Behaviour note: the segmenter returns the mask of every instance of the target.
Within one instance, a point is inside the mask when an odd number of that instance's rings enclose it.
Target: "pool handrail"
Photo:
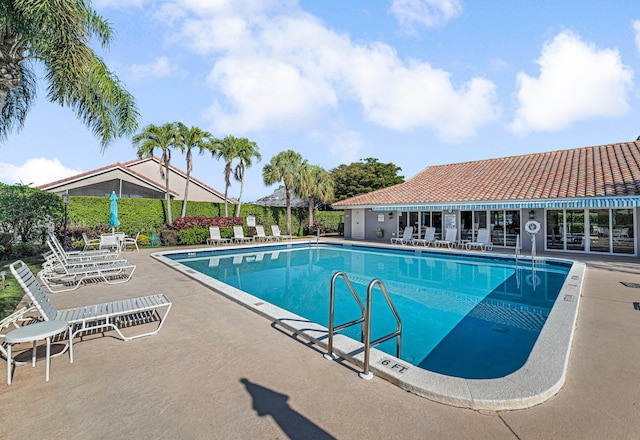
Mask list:
[[[364,370],[358,375],[365,380],[371,379],[373,375],[369,370],[370,348],[381,343],[393,338],[397,338],[396,357],[400,358],[401,350],[401,342],[402,324],[401,319],[390,297],[386,288],[381,280],[377,278],[372,280],[367,287],[366,308],[362,303],[345,272],[339,271],[333,274],[330,285],[330,297],[328,329],[327,352],[324,357],[329,360],[335,360],[336,356],[333,353],[333,337],[335,332],[362,322],[361,341],[364,345]],[[387,303],[397,322],[397,329],[393,332],[372,341],[370,332],[372,293],[373,289],[376,284],[379,285]],[[339,277],[343,279],[361,309],[362,314],[360,318],[335,326],[334,325],[335,293],[335,282]]]
[[[396,345],[396,357],[400,359],[401,353],[401,342],[402,324],[401,319],[390,297],[386,288],[381,280],[376,278],[369,283],[367,290],[366,307],[365,322],[364,326],[365,330],[364,345],[364,371],[358,375],[363,379],[368,380],[372,378],[373,374],[369,371],[370,357],[370,348],[381,343],[393,338],[397,338]],[[397,330],[373,341],[371,341],[370,331],[372,297],[373,288],[377,283],[384,296],[389,307],[395,318],[397,323]]]
[[[334,332],[361,323],[365,322],[365,307],[355,291],[345,272],[341,271],[337,271],[332,277],[330,285],[330,295],[329,316],[328,329],[327,352],[324,356],[326,359],[333,360],[337,357],[333,353],[333,340]],[[361,317],[357,319],[347,322],[337,326],[334,325],[335,286],[335,281],[340,277],[343,279],[357,303],[361,311]],[[363,326],[361,336],[364,341],[364,323]]]

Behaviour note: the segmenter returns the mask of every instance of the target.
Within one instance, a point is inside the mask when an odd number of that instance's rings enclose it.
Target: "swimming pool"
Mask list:
[[[541,395],[512,399],[499,398],[503,392],[522,386],[531,394],[532,383],[520,384],[512,380],[527,371],[531,360],[548,350],[557,351],[557,343],[539,349],[556,303],[573,305],[574,313],[568,324],[568,337],[560,337],[561,344],[567,343],[562,352],[560,377],[545,365],[550,359],[543,359],[535,376],[551,377],[551,390],[563,380],[579,294],[562,292],[561,289],[580,288],[581,276],[569,261],[537,260],[535,274],[531,272],[531,262],[525,260],[516,265],[511,257],[495,256],[478,258],[477,254],[427,251],[423,248],[393,249],[373,246],[332,244],[267,245],[249,249],[226,248],[207,251],[153,254],[158,258],[312,340],[323,343],[326,336],[329,284],[332,274],[337,270],[345,271],[361,297],[372,278],[380,278],[388,289],[403,321],[402,355],[395,359],[395,341],[389,341],[372,350],[372,368],[376,373],[416,393],[460,406],[475,407],[526,407]],[[336,337],[334,352],[348,359],[361,357],[360,330],[359,325]],[[336,283],[336,324],[352,319],[359,311],[353,298],[349,301],[344,283]],[[372,317],[373,339],[396,324],[387,308],[374,306]],[[417,374],[418,383],[437,378],[438,386],[461,382],[463,389],[443,392],[412,383],[411,377]],[[504,389],[491,390],[495,397],[481,398],[468,387],[478,382],[481,388],[495,381],[507,382],[493,385]],[[563,301],[555,301],[560,293]]]

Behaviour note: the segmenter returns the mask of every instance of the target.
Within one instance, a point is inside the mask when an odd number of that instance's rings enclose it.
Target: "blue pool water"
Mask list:
[[[264,248],[248,250],[228,250],[166,255],[193,269],[324,326],[328,325],[330,281],[335,271],[344,271],[364,303],[368,283],[375,278],[382,279],[402,320],[403,328],[401,359],[427,370],[451,376],[473,379],[485,379],[502,377],[517,370],[525,363],[564,282],[570,268],[569,264],[537,264],[533,275],[530,263],[522,262],[518,264],[507,258],[474,257],[452,254],[406,252],[357,246],[322,245],[316,246]],[[372,340],[394,331],[396,323],[380,291],[376,288],[373,295]],[[342,280],[338,279],[336,286],[336,325],[360,317],[360,310]],[[394,356],[396,352],[395,339],[375,347]],[[354,326],[340,332],[360,341],[360,326]]]

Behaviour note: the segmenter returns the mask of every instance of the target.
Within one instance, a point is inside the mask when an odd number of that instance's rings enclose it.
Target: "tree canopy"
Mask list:
[[[167,223],[169,226],[172,222],[170,188],[169,184],[171,153],[171,148],[176,149],[182,152],[185,146],[180,142],[179,126],[177,122],[167,123],[160,126],[152,124],[147,125],[141,132],[135,135],[132,140],[133,145],[137,150],[137,154],[139,158],[148,157],[153,157],[155,148],[162,151],[161,160],[159,171],[160,175],[165,181],[165,196],[167,212]]]
[[[291,192],[297,186],[300,179],[303,168],[307,166],[307,161],[303,159],[301,155],[291,150],[287,150],[279,153],[271,159],[270,163],[265,165],[263,169],[263,182],[268,186],[278,182],[283,182],[286,190],[287,224],[287,234],[291,236]]]
[[[10,133],[21,129],[31,106],[35,101],[37,79],[35,73],[36,62],[44,69],[48,101],[72,108],[80,120],[98,137],[103,148],[118,137],[133,134],[137,128],[140,116],[132,95],[128,93],[115,74],[109,70],[104,62],[89,45],[92,40],[96,41],[104,48],[108,47],[113,37],[113,32],[108,22],[91,9],[89,0],[50,1],[36,0],[1,0],[0,8],[0,141],[5,140]]]
[[[62,216],[63,208],[62,198],[58,195],[34,188],[24,184],[8,185],[0,183],[0,233],[11,234],[13,244],[20,242],[27,242],[38,239],[43,241],[50,226],[59,222]]]
[[[398,174],[401,168],[392,163],[381,163],[375,158],[367,158],[347,165],[343,164],[335,168],[330,171],[333,177],[335,193],[335,200],[338,201],[366,193],[398,184],[404,182],[404,176]]]

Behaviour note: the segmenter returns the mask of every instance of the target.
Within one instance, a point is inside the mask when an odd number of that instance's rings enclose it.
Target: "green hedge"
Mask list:
[[[136,199],[123,198],[118,200],[119,216],[120,224],[118,231],[133,235],[138,232],[147,235],[154,233],[159,234],[166,222],[165,199]],[[71,196],[68,205],[69,230],[104,229],[109,221],[109,201],[107,197],[78,196]],[[286,229],[286,208],[257,206],[244,203],[241,207],[240,217],[245,218],[250,215],[255,215],[257,224],[265,225],[268,234],[270,225],[277,224],[284,233]],[[196,202],[188,202],[186,216],[218,217],[224,216],[224,203]],[[314,213],[314,220],[322,222],[325,226],[325,232],[337,232],[343,217],[343,211],[316,211]],[[292,235],[302,235],[308,223],[307,208],[292,208]],[[179,218],[182,210],[182,201],[171,201],[173,219]],[[235,215],[236,205],[227,205],[231,216]]]

